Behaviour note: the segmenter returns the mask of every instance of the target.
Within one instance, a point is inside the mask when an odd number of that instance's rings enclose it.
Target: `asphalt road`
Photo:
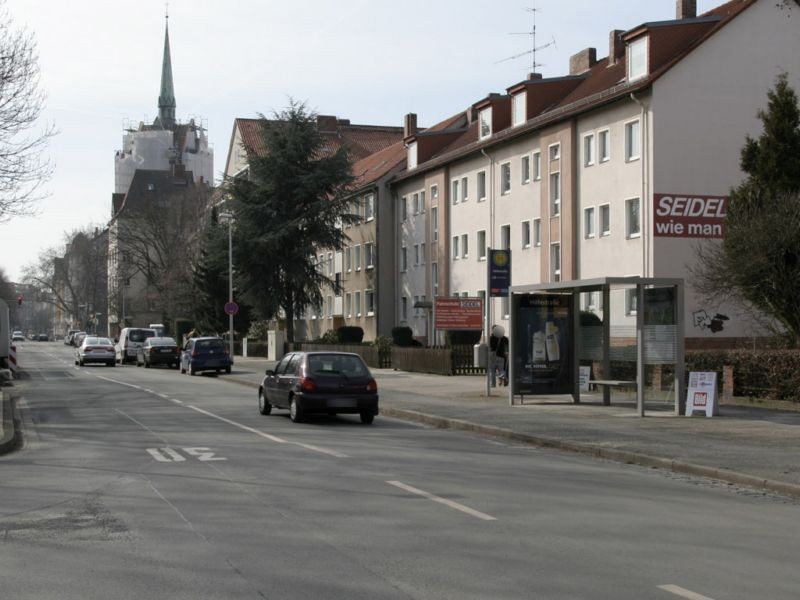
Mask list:
[[[74,367],[69,347],[54,343],[26,343],[23,356],[32,380],[24,384],[21,405],[25,431],[25,448],[0,460],[0,598],[108,599],[112,598],[429,599],[608,598],[621,599],[796,599],[800,585],[796,564],[800,542],[800,503],[738,491],[694,479],[415,425],[378,416],[373,426],[361,426],[357,416],[311,418],[307,423],[291,424],[285,411],[259,416],[254,391],[208,375],[192,377],[171,370],[96,366]]]

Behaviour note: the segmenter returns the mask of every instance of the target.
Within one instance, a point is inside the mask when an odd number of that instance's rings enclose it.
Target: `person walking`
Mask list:
[[[502,335],[497,344],[497,358],[499,374],[498,378],[501,386],[508,386],[508,349],[509,339],[504,335]]]
[[[494,325],[491,330],[489,341],[489,360],[488,365],[490,376],[490,386],[496,388],[498,372],[502,376],[504,372],[503,367],[505,360],[497,354],[501,341],[505,336],[505,332],[503,327],[499,325]],[[501,385],[503,383],[501,378]]]

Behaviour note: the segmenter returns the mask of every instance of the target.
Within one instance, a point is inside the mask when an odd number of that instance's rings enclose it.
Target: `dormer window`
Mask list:
[[[492,109],[490,107],[479,111],[479,139],[485,139],[492,135]]]
[[[632,81],[648,76],[648,37],[645,36],[630,42],[627,47],[627,71],[628,81]]]
[[[518,126],[524,124],[526,120],[526,92],[520,92],[512,97],[512,120],[513,118],[512,126]]]
[[[407,150],[407,156],[408,168],[411,169],[416,168],[418,163],[417,150],[417,142],[413,142],[408,145]]]

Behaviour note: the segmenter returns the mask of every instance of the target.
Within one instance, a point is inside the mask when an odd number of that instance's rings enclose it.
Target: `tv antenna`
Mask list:
[[[556,47],[556,41],[554,37],[548,43],[537,46],[536,15],[542,10],[535,7],[535,2],[533,7],[529,7],[524,10],[531,13],[533,17],[533,21],[532,30],[527,32],[513,32],[508,35],[527,35],[531,37],[532,43],[531,49],[505,58],[494,63],[497,64],[522,57],[526,55],[532,55],[530,73],[535,73],[537,68],[544,65],[536,61],[536,53],[551,46]]]

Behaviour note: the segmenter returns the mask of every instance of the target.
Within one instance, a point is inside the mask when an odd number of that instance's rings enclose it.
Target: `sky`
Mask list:
[[[297,0],[288,3],[272,0],[170,0],[168,5],[171,54],[178,120],[193,118],[205,125],[214,153],[214,171],[220,178],[227,156],[234,119],[267,116],[286,107],[290,98],[302,101],[314,112],[350,119],[351,123],[402,126],[405,113],[416,112],[420,127],[431,126],[487,96],[525,80],[532,67],[532,32],[535,20],[538,71],[547,77],[568,75],[570,56],[587,47],[596,47],[598,58],[607,56],[609,31],[675,18],[675,0]],[[47,197],[35,206],[35,215],[0,223],[0,267],[11,281],[21,281],[23,269],[48,248],[63,246],[68,233],[87,226],[105,227],[111,216],[115,152],[122,147],[123,128],[156,118],[167,6],[163,0],[4,0],[15,27],[24,28],[35,36],[46,102],[39,128],[51,123],[60,131],[45,152],[56,168],[46,187]],[[698,15],[724,0],[697,0]]]

